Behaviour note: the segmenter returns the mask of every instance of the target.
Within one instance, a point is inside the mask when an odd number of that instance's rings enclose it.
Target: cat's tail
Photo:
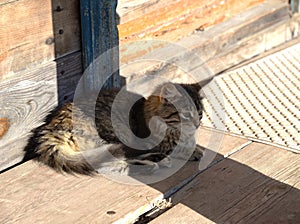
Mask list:
[[[78,174],[91,175],[95,174],[98,170],[103,169],[107,166],[120,162],[124,156],[124,148],[122,144],[102,144],[98,147],[90,142],[96,142],[95,138],[90,140],[92,141],[83,143],[81,148],[79,148],[78,138],[66,130],[65,132],[61,131],[57,132],[46,130],[39,132],[39,136],[35,138],[34,142],[37,143],[34,148],[37,160],[49,166],[59,172],[76,173]]]
[[[36,159],[41,162],[49,166],[59,172],[76,173],[80,174],[91,175],[95,172],[91,164],[87,161],[82,152],[76,150],[77,148],[74,141],[67,139],[63,143],[61,140],[53,138],[51,142],[48,137],[47,141],[43,141],[43,139],[38,139],[40,140],[39,144],[35,147],[35,152],[37,155]]]

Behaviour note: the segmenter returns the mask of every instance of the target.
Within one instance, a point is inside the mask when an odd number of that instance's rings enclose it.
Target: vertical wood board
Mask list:
[[[16,1],[3,1],[0,7],[0,80],[14,76],[17,72],[29,69],[33,69],[41,64],[48,62],[58,57],[80,50],[80,36],[79,15],[78,0],[63,0],[59,1],[55,0],[43,0],[37,1],[20,0]]]
[[[83,69],[88,69],[88,71],[84,77],[84,87],[85,91],[99,90],[105,82],[104,88],[120,87],[120,80],[118,67],[119,65],[119,55],[118,48],[119,42],[118,38],[117,21],[116,9],[117,5],[117,0],[109,1],[111,0],[82,0],[80,5],[81,13],[82,41]]]

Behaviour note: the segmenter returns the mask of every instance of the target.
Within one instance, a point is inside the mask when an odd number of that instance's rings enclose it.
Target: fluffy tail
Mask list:
[[[35,150],[37,156],[37,160],[49,166],[59,172],[76,173],[82,174],[89,175],[93,174],[95,172],[93,168],[90,164],[86,159],[81,151],[79,151],[78,146],[75,141],[71,138],[66,138],[66,136],[62,137],[61,135],[58,137],[52,134],[51,136],[45,135],[40,138],[37,146]]]
[[[47,126],[42,127],[37,132],[33,141],[35,144],[35,152],[37,160],[51,167],[59,172],[76,173],[80,174],[91,175],[102,169],[107,170],[111,167],[113,170],[115,166],[122,165],[124,161],[126,151],[123,145],[115,143],[109,144],[99,141],[99,136],[95,133],[88,136],[75,135],[71,129],[63,128],[64,129],[51,127]]]
[[[74,134],[73,126],[72,113],[72,104],[66,104],[65,106],[56,108],[46,117],[45,124],[37,128],[33,132],[33,136],[30,138],[29,143],[25,149],[26,153],[30,155],[29,151],[33,152],[37,160],[51,167],[59,172],[75,173],[86,174],[91,174],[95,171],[90,164],[86,160],[79,148],[78,140]],[[83,122],[81,125],[85,124],[87,122]]]

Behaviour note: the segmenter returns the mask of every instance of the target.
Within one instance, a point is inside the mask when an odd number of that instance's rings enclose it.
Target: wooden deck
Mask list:
[[[176,195],[174,195],[174,201],[179,203],[151,223],[187,223],[299,223],[300,219],[300,213],[299,209],[300,201],[300,156],[296,154],[274,147],[257,143],[251,143],[251,144],[202,173]]]
[[[92,177],[59,174],[47,167],[32,161],[27,162],[0,174],[0,223],[105,223],[263,223],[300,223],[300,154],[265,144],[254,142],[244,138],[224,134],[220,147],[212,147],[211,143],[216,137],[220,137],[220,132],[201,128],[199,132],[199,143],[209,151],[218,151],[212,164],[203,171],[199,171],[197,162],[189,162],[175,174],[161,182],[149,185],[144,184],[136,185],[120,184],[100,175]],[[0,168],[6,168],[19,162],[23,157],[23,147],[26,142],[28,134],[21,126],[31,129],[39,124],[39,120],[57,101],[62,102],[71,98],[75,86],[81,74],[81,57],[78,26],[79,21],[76,9],[78,1],[62,1],[56,8],[53,28],[51,21],[51,2],[47,0],[49,8],[38,11],[40,7],[35,3],[27,10],[42,16],[41,24],[50,21],[46,27],[43,35],[32,33],[36,38],[32,38],[24,48],[25,55],[33,55],[37,57],[28,57],[20,64],[2,63],[4,69],[11,72],[4,76],[10,78],[0,84],[1,102],[10,102],[21,107],[9,107],[7,114],[16,115],[14,120],[0,117],[0,138],[5,135],[11,135],[10,141],[5,143],[2,137],[0,156]],[[227,22],[203,32],[209,26],[227,19],[218,17],[210,24],[203,23],[210,17],[197,18],[198,11],[187,12],[178,18],[177,22],[165,27],[157,23],[161,30],[151,26],[156,15],[154,11],[148,12],[148,25],[140,23],[142,28],[147,25],[143,32],[129,29],[136,18],[132,18],[128,13],[121,16],[120,31],[120,42],[125,43],[141,38],[160,37],[175,41],[181,32],[192,35],[178,42],[195,53],[206,52],[205,58],[214,69],[213,74],[221,72],[299,35],[299,15],[290,18],[287,4],[273,4],[273,0],[269,0],[231,22]],[[174,55],[167,47],[153,53],[161,52],[172,63],[182,56]],[[62,38],[59,32],[63,21],[67,24],[63,39],[59,39],[54,49],[51,37],[56,33],[56,37]],[[20,5],[8,15],[17,14],[29,0],[15,1],[4,1]],[[180,60],[187,62],[192,62],[189,71],[197,71],[198,67],[188,54]],[[166,1],[150,1],[156,6],[151,9],[168,8]],[[32,40],[46,42],[35,50],[40,50],[38,55],[35,51],[29,52],[35,44]],[[200,5],[198,1],[167,0],[179,6],[183,2]],[[176,26],[187,22],[189,30],[179,31]],[[61,46],[71,33],[75,34],[70,41],[71,45]],[[64,21],[64,16],[71,13],[76,18]],[[2,12],[6,11],[8,5],[0,3]],[[43,83],[43,91],[37,84],[32,87],[32,83]],[[23,23],[31,25],[31,16]],[[251,0],[255,6],[262,0]],[[0,36],[7,33],[0,29]],[[13,57],[21,57],[18,51]],[[11,47],[15,43],[8,43],[7,48]],[[225,62],[219,66],[215,66],[220,61]],[[279,0],[275,2],[287,2],[287,0]],[[39,29],[40,24],[32,24]],[[174,11],[171,17],[177,18]],[[137,8],[138,13],[145,10]],[[18,31],[12,30],[26,34],[22,29]],[[140,69],[130,66],[135,71]],[[51,61],[58,56],[56,62]],[[11,22],[12,16],[6,21]],[[64,9],[62,14],[60,4]],[[15,35],[19,40],[21,35]],[[268,6],[272,6],[271,13]],[[18,75],[13,78],[14,72]],[[133,3],[140,1],[127,1]]]
[[[150,223],[247,223],[251,222],[262,223],[299,223],[300,217],[299,207],[300,203],[300,155],[272,146],[252,142],[242,138],[224,135],[218,154],[213,165],[199,174],[192,181],[187,181],[192,176],[199,172],[197,162],[189,162],[179,171],[168,179],[152,185],[127,185],[114,182],[100,175],[93,177],[65,175],[59,174],[48,168],[31,161],[1,174],[0,199],[0,223],[132,223],[139,218],[146,223],[151,219],[143,214],[162,202],[164,198],[171,199],[173,207],[154,219]],[[215,135],[214,131],[200,129],[199,142],[207,148],[209,138]]]

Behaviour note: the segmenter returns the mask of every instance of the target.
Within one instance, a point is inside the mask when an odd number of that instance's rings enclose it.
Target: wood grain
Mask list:
[[[190,162],[180,171],[168,179],[151,186],[143,185],[127,185],[114,182],[108,178],[100,175],[92,177],[67,175],[58,174],[49,168],[29,160],[25,163],[1,174],[0,177],[1,184],[0,189],[0,223],[36,223],[40,222],[47,223],[110,223],[117,221],[120,223],[131,223],[146,211],[151,209],[155,203],[162,198],[165,193],[174,191],[179,186],[194,173],[198,172],[197,163]],[[246,140],[226,135],[220,147],[220,153],[226,153],[234,151],[246,142]],[[205,130],[200,130],[199,140],[203,146],[207,146],[210,138],[216,134],[216,133]]]
[[[1,17],[0,22],[0,71],[1,69],[0,79],[11,77],[17,72],[27,69],[32,69],[36,66],[42,63],[48,62],[59,56],[65,55],[71,52],[79,51],[80,47],[80,34],[79,23],[78,0],[63,0],[59,1],[43,0],[39,1],[20,0],[16,1],[3,1],[0,5],[0,13]],[[59,5],[62,11],[56,9]]]
[[[241,12],[245,11],[258,4],[263,2],[265,0],[247,0],[243,1],[231,0],[226,1],[208,0],[210,1],[200,0],[196,1],[190,0],[166,0],[162,1],[158,0],[154,1],[150,0],[136,0],[132,1],[120,1],[118,9],[121,21],[119,26],[121,42],[128,42],[149,39],[163,40],[172,42],[177,41],[183,37],[192,33],[196,30],[204,30],[212,26],[225,21]]]
[[[298,206],[300,202],[300,155],[274,147],[256,143],[252,144],[219,163],[215,166],[201,174],[181,191],[177,196],[174,196],[173,203],[180,203],[156,219],[150,223],[238,223],[298,223],[300,216]]]
[[[120,41],[121,62],[125,63],[133,59],[139,58],[149,51],[149,48],[154,49],[158,49],[180,40],[197,32],[205,34],[206,30],[212,28],[216,25],[230,19],[264,1],[258,0],[254,0],[240,1],[232,0],[224,2],[214,1],[216,0],[204,1],[187,1],[183,0],[177,1],[167,0],[169,1],[158,1],[153,5],[147,7],[148,1],[134,1],[128,4],[137,4],[137,8],[128,6],[128,8],[124,7],[122,3],[118,5],[119,9],[123,7],[126,12],[128,11],[128,16],[133,19],[119,25]],[[142,14],[141,16],[136,18],[135,15],[136,10],[148,11],[157,6],[157,10]],[[135,48],[135,51],[131,52],[131,48]],[[210,39],[215,39],[213,35]]]
[[[23,151],[28,139],[29,134],[31,130],[42,124],[46,114],[55,106],[60,102],[67,101],[71,99],[77,83],[81,75],[81,60],[80,53],[74,53],[65,58],[58,60],[58,62],[51,62],[27,72],[20,73],[14,78],[0,82],[0,117],[7,118],[10,123],[10,127],[8,131],[2,138],[0,142],[0,171],[19,162],[23,159],[24,152]]]
[[[52,8],[53,14],[52,12],[53,27],[55,46],[55,56],[56,58],[68,55],[69,54],[81,50],[81,38],[80,17],[79,0],[52,0]]]
[[[160,11],[167,6],[170,6],[168,7],[174,6],[174,4],[179,2],[176,0],[163,0],[165,1],[157,0],[119,0],[118,3],[117,11],[120,18],[120,24],[124,24],[133,20],[143,17],[148,14],[156,11]]]
[[[272,47],[283,43],[291,38],[290,20],[288,6],[280,1],[268,1],[254,8],[239,15],[226,22],[219,24],[204,32],[195,34],[178,41],[175,45],[171,44],[165,47],[161,47],[160,49],[152,50],[152,45],[146,42],[140,44],[136,43],[132,45],[121,46],[120,52],[121,62],[131,64],[124,71],[120,71],[122,76],[129,77],[133,74],[139,73],[143,74],[146,72],[151,73],[151,69],[159,67],[164,71],[164,66],[158,65],[163,61],[167,65],[172,64],[185,71],[188,75],[192,75],[198,81],[211,77],[224,70],[243,61],[251,58],[258,54],[263,52]],[[149,60],[157,60],[160,62],[151,64],[150,68],[143,63],[132,63],[140,52],[143,56],[144,61]],[[174,77],[173,71],[169,72],[166,70],[163,77],[169,77],[182,79],[185,77]],[[281,34],[269,41],[274,33]],[[133,51],[137,47],[140,51]]]
[[[83,75],[84,91],[98,91],[100,87],[107,88],[120,87],[121,82],[119,72],[119,39],[117,25],[117,20],[116,9],[118,1],[116,0],[85,0],[80,2],[80,6],[82,30],[82,52],[83,68],[89,70],[88,74],[94,74],[92,75]],[[93,64],[99,66],[89,66]]]
[[[261,31],[242,40],[235,43],[235,44],[224,49],[224,52],[220,53],[214,57],[210,58],[206,63],[206,67],[209,67],[211,74],[218,74],[241,63],[251,59],[264,53],[293,39],[292,29],[290,25],[290,19],[286,18],[276,24],[269,27]],[[204,65],[202,65],[190,71],[193,73],[201,73],[203,70]]]
[[[10,125],[9,122],[8,118],[0,118],[0,138],[5,135],[8,130]]]
[[[20,166],[1,175],[1,197],[0,201],[1,211],[0,222],[3,223],[66,223],[111,223],[121,217],[135,209],[143,206],[156,197],[160,192],[145,185],[138,186],[119,184],[101,176],[91,177],[66,175],[58,174],[46,167],[37,165],[31,161]],[[113,214],[107,214],[108,211],[113,211]]]

